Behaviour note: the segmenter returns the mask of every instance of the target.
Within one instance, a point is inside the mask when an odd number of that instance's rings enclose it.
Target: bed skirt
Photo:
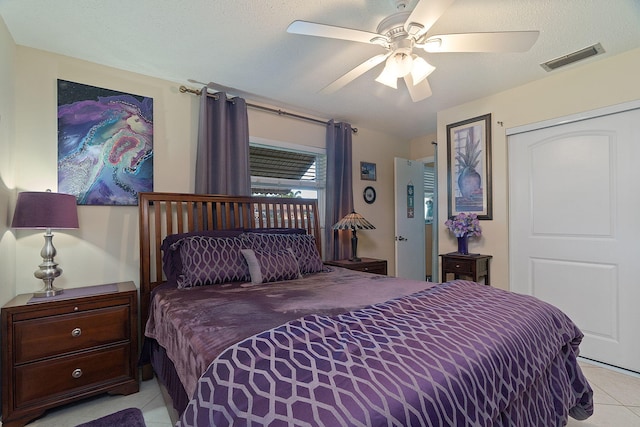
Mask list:
[[[143,346],[140,357],[139,367],[150,363],[157,378],[166,389],[172,401],[173,407],[180,416],[183,413],[190,400],[177,374],[177,372],[172,361],[167,357],[165,349],[158,344],[156,340],[144,336]]]

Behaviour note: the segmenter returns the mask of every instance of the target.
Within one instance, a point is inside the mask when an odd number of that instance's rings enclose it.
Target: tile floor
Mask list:
[[[640,375],[630,375],[582,360],[581,365],[594,391],[595,412],[593,416],[584,421],[569,420],[568,427],[640,427]],[[69,427],[130,407],[137,407],[142,410],[147,427],[168,427],[172,425],[158,385],[155,379],[141,382],[141,392],[128,396],[113,396],[105,395],[49,411],[41,418],[29,424],[28,427]]]

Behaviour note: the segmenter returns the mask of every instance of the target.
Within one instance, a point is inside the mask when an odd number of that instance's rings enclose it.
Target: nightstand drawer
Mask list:
[[[16,385],[15,390],[15,402],[17,407],[27,406],[31,403],[42,403],[42,399],[51,399],[62,394],[74,391],[78,392],[85,387],[89,392],[92,387],[100,387],[123,380],[133,376],[129,369],[130,346],[126,344],[111,348],[43,361],[15,368]]]
[[[365,266],[358,271],[361,271],[376,274],[386,275],[387,273],[386,265],[376,265],[372,266]]]
[[[452,273],[461,274],[473,274],[473,261],[461,260],[457,260],[443,259],[443,268],[447,271]]]
[[[123,305],[77,313],[53,316],[47,318],[19,321],[14,324],[15,363],[19,364],[83,349],[129,340],[129,307]]]
[[[324,261],[326,265],[335,266],[345,268],[352,270],[376,274],[387,275],[387,261],[385,260],[369,258],[362,258],[358,261],[344,260]]]

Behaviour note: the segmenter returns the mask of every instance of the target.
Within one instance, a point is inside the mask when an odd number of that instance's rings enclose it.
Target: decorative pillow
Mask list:
[[[171,250],[171,246],[182,239],[189,237],[196,236],[221,237],[236,237],[242,234],[243,230],[241,229],[234,229],[230,230],[207,230],[192,232],[167,235],[163,241],[161,247],[163,254],[162,258],[163,262],[163,270],[168,281],[172,281],[175,283],[183,268],[180,253],[176,248]]]
[[[298,262],[299,267],[301,274],[313,273],[323,271],[325,268],[317,249],[315,237],[307,234],[283,234],[261,233],[244,233],[241,237],[247,240],[247,247],[257,250],[281,250],[291,248]]]
[[[223,237],[191,236],[180,240],[172,245],[170,249],[179,250],[182,266],[182,271],[177,278],[178,288],[224,283],[249,280],[250,276],[248,267],[240,250],[244,248],[244,241],[237,237]]]
[[[294,237],[294,243],[292,249],[297,258],[301,273],[304,274],[320,272],[325,270],[324,264],[317,248],[315,237],[311,235],[299,235]]]
[[[252,283],[256,284],[295,279],[302,277],[299,270],[296,258],[290,249],[270,251],[247,249],[242,249],[241,252],[245,259],[248,265]]]
[[[254,228],[252,229],[244,229],[244,233],[279,234],[302,234],[302,235],[306,234],[306,230],[302,228]]]

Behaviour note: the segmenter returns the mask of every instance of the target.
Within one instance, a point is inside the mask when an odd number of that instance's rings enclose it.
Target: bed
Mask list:
[[[140,193],[141,311],[146,329],[141,363],[150,365],[169,395],[183,426],[270,425],[382,425],[565,426],[569,416],[584,420],[593,413],[593,393],[577,362],[582,333],[563,312],[539,300],[463,280],[437,284],[364,273],[322,265],[319,217],[315,200],[242,197],[164,193]],[[143,378],[151,376],[150,369],[144,369]]]

